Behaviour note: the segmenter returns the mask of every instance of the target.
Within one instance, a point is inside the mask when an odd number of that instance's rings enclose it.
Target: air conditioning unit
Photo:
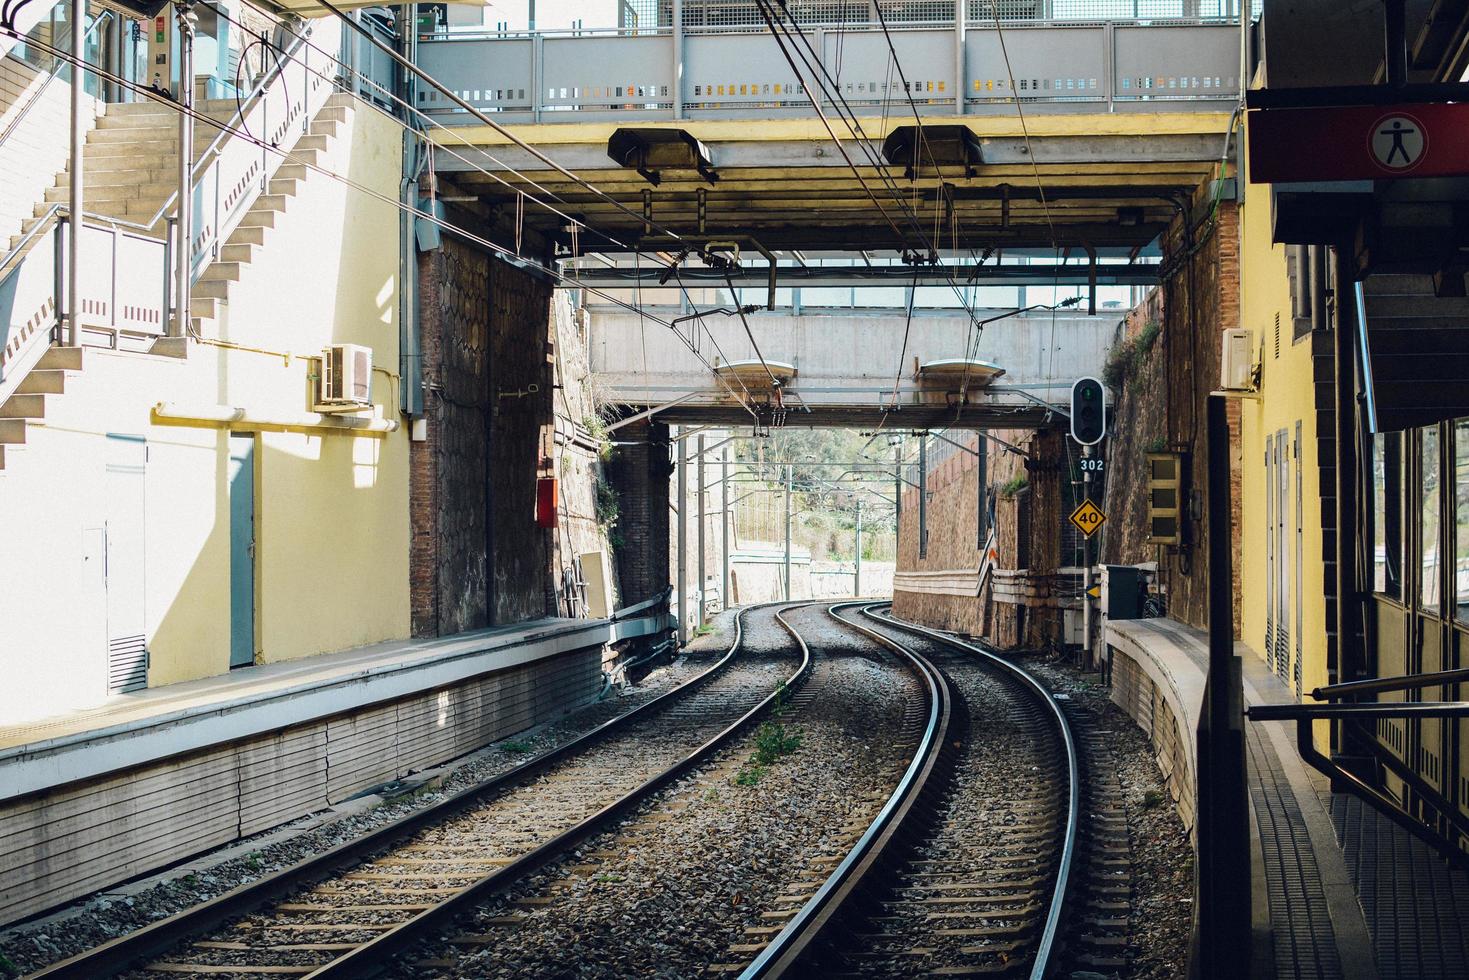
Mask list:
[[[337,344],[323,349],[315,409],[320,412],[353,411],[371,406],[372,351],[368,347],[351,344]]]
[[[1221,373],[1220,387],[1225,390],[1242,391],[1251,390],[1253,370],[1252,357],[1253,346],[1251,329],[1233,328],[1222,332]]]

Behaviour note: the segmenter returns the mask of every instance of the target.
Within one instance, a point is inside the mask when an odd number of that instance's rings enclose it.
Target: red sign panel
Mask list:
[[[1403,105],[1254,110],[1248,111],[1249,178],[1252,183],[1378,179],[1469,175],[1469,104],[1407,104]]]

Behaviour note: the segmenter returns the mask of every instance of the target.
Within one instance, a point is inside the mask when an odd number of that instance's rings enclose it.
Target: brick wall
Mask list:
[[[1131,564],[1158,560],[1161,580],[1169,592],[1169,616],[1197,627],[1207,628],[1208,502],[1204,495],[1207,479],[1207,398],[1218,386],[1222,331],[1239,324],[1238,220],[1235,204],[1221,201],[1214,221],[1204,221],[1192,253],[1182,218],[1176,219],[1165,237],[1165,265],[1172,271],[1144,305],[1128,317],[1125,334],[1134,337],[1149,319],[1159,323],[1162,330],[1134,376],[1114,393],[1108,452],[1107,528],[1103,552],[1106,563]],[[1190,496],[1196,496],[1198,518],[1183,520],[1183,546],[1166,549],[1147,544],[1147,498],[1144,453],[1157,449],[1187,453],[1185,506]],[[1233,399],[1228,403],[1233,538],[1234,622],[1237,636],[1240,620],[1240,404]],[[1212,202],[1196,197],[1193,214],[1205,215]]]
[[[410,588],[413,633],[417,636],[440,635],[546,615],[555,608],[552,580],[552,533],[535,524],[536,477],[552,472],[552,362],[550,286],[465,244],[447,238],[439,249],[420,255],[419,275],[421,336],[427,439],[410,444],[411,525]]]
[[[617,433],[617,441],[628,444],[619,446],[606,468],[607,476],[617,493],[619,504],[619,528],[624,546],[616,551],[617,566],[624,604],[631,605],[653,597],[666,589],[670,581],[668,558],[670,542],[669,504],[669,478],[672,470],[668,427],[643,421],[626,426]]]
[[[1035,455],[1032,461],[989,443],[986,487],[995,496],[993,572],[977,597],[895,590],[894,607],[897,615],[940,628],[982,636],[999,647],[1044,647],[1061,641],[1063,608],[1072,601],[1063,594],[1071,584],[1056,575],[1063,561],[1064,480],[1069,480],[1064,432],[1056,428],[1042,431],[1010,430],[995,432],[998,437]],[[898,536],[898,571],[932,571],[976,569],[982,563],[977,538],[978,474],[976,456],[962,450],[931,467],[927,480],[929,533],[926,557],[918,558],[918,491],[911,487],[904,489]],[[1006,497],[997,491],[1023,475],[1026,487]],[[959,440],[975,446],[976,435]]]

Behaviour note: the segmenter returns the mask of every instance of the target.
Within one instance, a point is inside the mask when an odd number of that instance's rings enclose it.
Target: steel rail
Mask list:
[[[803,976],[804,960],[873,869],[879,866],[927,787],[932,785],[953,716],[953,696],[943,675],[925,658],[889,638],[840,615],[837,610],[858,607],[871,608],[866,600],[830,605],[827,614],[905,659],[928,691],[929,703],[928,723],[916,751],[900,782],[865,832],[815,894],[740,975],[740,980],[786,976]]]
[[[1047,707],[1057,724],[1067,759],[1068,779],[1068,801],[1066,829],[1050,906],[1030,973],[1031,980],[1042,980],[1047,974],[1056,945],[1066,901],[1071,869],[1077,848],[1081,787],[1078,755],[1070,724],[1049,690],[1031,674],[1019,666],[977,646],[962,641],[950,635],[896,618],[889,612],[880,615],[870,611],[878,605],[891,606],[889,601],[864,608],[864,614],[873,619],[980,658],[990,665],[1016,679]]]
[[[230,920],[252,912],[300,888],[312,885],[359,864],[429,827],[496,798],[693,693],[729,667],[743,646],[745,613],[774,606],[790,609],[807,603],[778,602],[743,607],[736,616],[734,641],[719,660],[695,677],[631,711],[610,720],[567,743],[441,801],[193,907],[30,974],[25,980],[108,977],[145,965],[147,961],[195,937],[209,933]],[[775,691],[725,729],[666,770],[572,828],[402,924],[310,973],[309,977],[365,977],[386,968],[389,957],[482,900],[514,884],[643,801],[649,795],[703,761],[775,702]],[[803,655],[800,667],[785,682],[794,689],[810,674],[811,656],[806,645],[776,609],[776,620],[794,637]]]

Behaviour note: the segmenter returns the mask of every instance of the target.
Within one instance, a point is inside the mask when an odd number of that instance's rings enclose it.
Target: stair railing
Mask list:
[[[194,166],[195,215],[201,217],[190,244],[194,279],[211,263],[285,158],[277,150],[292,147],[331,94],[335,68],[312,68],[308,61],[307,30],[294,40],[283,56],[254,86]],[[146,223],[83,212],[81,249],[87,266],[79,301],[90,328],[117,332],[162,335],[171,312],[172,212],[179,198],[176,190]],[[55,339],[64,294],[66,242],[71,217],[64,202],[53,203],[0,261],[0,307],[9,311],[8,322],[0,323],[0,405],[8,399]],[[268,145],[261,146],[250,140],[228,140],[234,130],[250,133]]]
[[[46,71],[43,81],[34,90],[24,104],[0,133],[0,148],[2,148],[35,106],[39,103],[51,85],[61,73],[65,60],[55,56]],[[113,18],[112,11],[103,11],[93,21],[84,36],[84,41],[91,40],[92,36],[102,24]],[[55,43],[58,48],[67,42],[64,38]]]

